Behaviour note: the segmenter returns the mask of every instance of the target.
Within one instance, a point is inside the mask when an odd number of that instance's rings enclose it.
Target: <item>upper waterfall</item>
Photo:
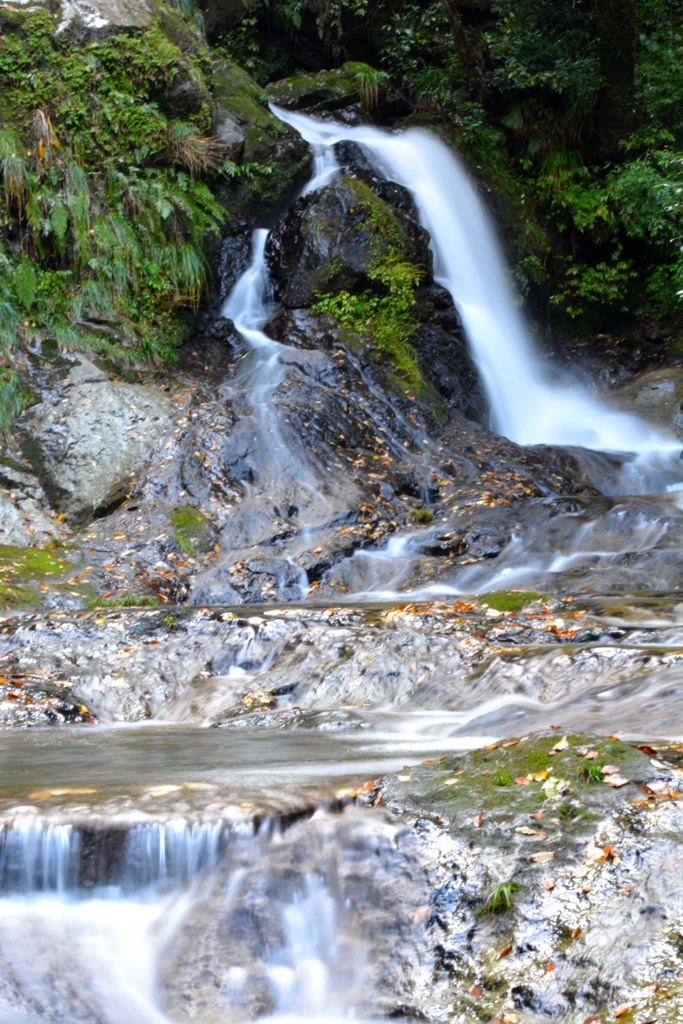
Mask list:
[[[274,107],[273,111],[302,135],[315,149],[348,140],[360,145],[382,175],[409,189],[415,200],[422,224],[430,234],[434,258],[434,279],[450,292],[461,317],[473,355],[486,390],[494,429],[517,443],[573,445],[604,451],[632,452],[639,456],[659,451],[666,461],[681,446],[632,416],[616,410],[572,384],[549,383],[540,367],[525,323],[514,301],[497,239],[481,200],[454,154],[444,143],[424,130],[412,129],[392,135],[369,126],[350,127]]]

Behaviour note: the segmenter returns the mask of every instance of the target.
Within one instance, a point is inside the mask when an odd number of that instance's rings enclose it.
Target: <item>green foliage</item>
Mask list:
[[[416,326],[411,312],[415,303],[414,290],[424,271],[406,259],[396,248],[390,247],[376,264],[370,268],[368,275],[374,286],[355,295],[346,291],[322,296],[312,308],[314,312],[330,315],[342,326],[371,338],[375,357],[385,356],[392,372],[402,387],[423,393],[424,382],[414,353],[409,343]]]
[[[420,506],[410,510],[408,514],[408,518],[411,523],[418,525],[426,525],[434,520],[434,514],[428,507]]]
[[[487,913],[491,915],[496,915],[510,911],[512,907],[513,895],[519,888],[517,884],[512,880],[508,880],[494,886],[486,902],[483,912]]]
[[[18,382],[16,350],[31,337],[53,337],[61,346],[93,347],[115,358],[170,358],[188,329],[184,310],[195,310],[209,284],[209,270],[204,253],[205,236],[216,232],[225,215],[204,178],[224,168],[224,144],[206,134],[208,109],[186,121],[168,118],[162,111],[163,100],[179,75],[200,81],[203,56],[185,53],[157,27],[110,35],[80,47],[53,38],[54,27],[46,11],[39,9],[17,13],[17,30],[4,36],[0,52],[0,93],[6,124],[0,128],[0,361],[1,429],[19,409],[25,397]]]
[[[141,607],[157,607],[160,603],[158,598],[153,595],[125,592],[119,594],[107,597],[96,597],[85,600],[85,607],[93,609],[100,608]]]

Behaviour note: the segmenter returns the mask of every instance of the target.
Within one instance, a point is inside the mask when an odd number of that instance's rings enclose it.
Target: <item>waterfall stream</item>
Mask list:
[[[450,148],[434,136],[416,128],[392,135],[368,126],[352,127],[318,120],[300,113],[274,108],[274,112],[316,149],[348,140],[361,146],[383,176],[407,188],[414,197],[421,222],[430,235],[434,257],[434,278],[449,291],[462,318],[474,358],[487,392],[493,429],[522,445],[539,444],[577,445],[602,451],[633,453],[642,463],[641,473],[647,478],[647,456],[655,454],[654,464],[679,456],[682,446],[634,417],[612,409],[604,400],[595,398],[570,385],[548,381],[540,369],[526,326],[513,300],[494,230],[475,188]],[[655,477],[643,489],[656,490],[659,474],[655,468]],[[681,477],[680,458],[674,469]]]
[[[504,628],[494,658],[466,676],[464,655],[483,633],[425,631],[395,622],[377,599],[397,600],[411,566],[438,535],[431,527],[403,532],[351,555],[364,569],[365,586],[352,595],[367,613],[335,623],[319,608],[315,619],[294,621],[287,611],[253,609],[242,619],[216,610],[212,671],[188,667],[186,689],[151,724],[99,726],[97,738],[85,729],[14,734],[4,741],[5,766],[0,787],[0,1024],[171,1024],[176,1021],[291,1024],[429,1019],[418,1005],[382,1001],[375,990],[398,988],[389,932],[448,912],[428,905],[421,886],[433,866],[417,868],[405,827],[390,825],[379,806],[357,810],[347,792],[359,782],[524,730],[592,728],[598,733],[665,735],[671,706],[679,691],[680,609],[630,637],[625,610],[614,611],[620,634],[603,608],[571,648],[541,648],[536,633],[511,657]],[[678,543],[663,514],[683,481],[679,443],[567,382],[548,381],[511,294],[491,225],[474,189],[447,146],[421,130],[391,135],[369,127],[349,127],[275,109],[314,149],[314,172],[304,191],[320,188],[340,173],[333,147],[342,140],[359,144],[382,176],[410,189],[433,247],[436,280],[452,294],[487,392],[494,429],[520,445],[551,444],[625,453],[615,492],[642,494],[631,528],[642,551]],[[273,308],[265,262],[266,230],[255,231],[251,262],[222,307],[248,347],[221,392],[235,410],[245,446],[242,503],[233,513],[254,536],[276,480],[302,549],[335,512],[326,472],[287,435],[272,396],[286,373],[288,348],[264,333]],[[515,536],[493,567],[479,565],[410,596],[447,595],[538,580],[610,551],[611,533],[579,509]],[[296,599],[308,601],[310,582],[291,547]],[[325,686],[340,672],[342,701],[328,707]],[[427,440],[414,464],[428,479],[433,455]],[[405,954],[428,965],[437,942]],[[57,645],[72,643],[79,623],[65,623]],[[456,986],[459,963],[454,953],[447,982]],[[438,823],[436,816],[418,824],[426,833]],[[425,965],[425,1003],[428,1007],[431,977]],[[649,494],[668,491],[655,510]],[[307,685],[313,696],[303,708],[298,702]],[[144,646],[146,622],[135,637]],[[101,686],[117,686],[113,674]]]

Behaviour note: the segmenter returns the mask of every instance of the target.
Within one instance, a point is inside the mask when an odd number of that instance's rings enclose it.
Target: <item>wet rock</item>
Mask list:
[[[284,1009],[344,1013],[352,1008],[368,1016],[390,1012],[410,991],[404,980],[425,952],[425,945],[415,939],[412,918],[418,912],[426,890],[425,869],[411,833],[355,812],[340,818],[321,817],[294,825],[282,836],[261,840],[256,857],[253,844],[235,842],[219,871],[165,952],[163,978],[166,1001],[179,1021],[194,1020],[198,1007],[203,1019],[219,1019],[226,1015],[247,1020]],[[322,992],[316,984],[316,979],[325,979]]]
[[[53,506],[74,522],[81,522],[121,501],[129,486],[133,470],[163,432],[173,411],[173,405],[163,392],[155,388],[101,381],[76,384],[68,390],[57,412],[49,402],[31,408],[18,425],[24,451],[38,475]]]
[[[592,736],[555,733],[513,740],[428,766],[414,766],[382,782],[382,798],[401,821],[410,820],[426,846],[439,857],[430,914],[421,928],[433,941],[431,985],[416,979],[423,1007],[436,1016],[447,1007],[451,1020],[513,1016],[516,1011],[568,1019],[594,1014],[610,1016],[631,1000],[648,1019],[658,1005],[669,1006],[669,993],[659,1000],[657,993],[672,962],[678,970],[682,959],[670,923],[679,912],[677,895],[663,907],[661,893],[672,892],[666,877],[680,856],[677,801],[658,795],[678,790],[674,766],[652,767],[648,755],[615,741]],[[630,931],[632,920],[639,920],[637,939]]]
[[[642,373],[614,393],[615,400],[621,407],[657,427],[663,428],[678,438],[683,438],[683,369],[675,367],[664,369],[651,370]]]
[[[369,285],[371,269],[391,251],[422,266],[430,266],[430,256],[419,230],[375,195],[368,186],[356,179],[345,177],[300,198],[270,235],[267,246],[267,259],[282,302],[290,308],[310,307],[323,293],[346,291],[357,293]]]

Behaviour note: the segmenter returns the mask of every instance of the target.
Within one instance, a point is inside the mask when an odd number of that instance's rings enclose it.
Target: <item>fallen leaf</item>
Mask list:
[[[621,1004],[613,1011],[613,1015],[616,1019],[621,1016],[637,1005],[637,1001],[632,1001],[630,1002]]]
[[[542,820],[545,816],[545,810],[542,809],[534,812],[531,812],[529,816],[533,819],[539,821],[537,820]]]
[[[619,766],[613,765],[604,765],[601,770],[603,775],[611,775],[618,774],[620,770]]]
[[[555,887],[556,883],[555,879],[551,877],[548,877],[544,879],[542,884],[544,889],[548,891],[552,891]]]
[[[549,755],[552,756],[568,748],[570,744],[565,735],[561,740],[556,743],[548,752]]]
[[[475,998],[480,998],[482,994],[482,988],[478,985],[474,985],[471,990],[470,994]]]
[[[514,778],[514,784],[522,786],[527,786],[531,784],[531,780],[527,777],[520,777],[522,776]]]
[[[613,788],[620,788],[630,783],[630,780],[617,774],[607,776],[604,780],[604,784],[611,786]]]
[[[483,820],[481,813],[472,819],[473,826],[477,828],[481,827]]]
[[[551,960],[546,964],[542,972],[542,976],[554,970],[554,962]]]
[[[538,863],[547,863],[553,860],[555,855],[553,851],[541,851],[532,855],[528,858],[533,862]]]
[[[609,847],[602,847],[598,846],[591,840],[585,848],[585,856],[590,860],[597,863],[605,861],[609,854]]]
[[[547,838],[547,834],[545,832],[533,829],[529,826],[520,826],[515,828],[515,832],[520,834],[538,839],[543,839]]]
[[[501,949],[497,955],[497,959],[500,959],[508,955],[512,948],[512,944],[508,944]]]

